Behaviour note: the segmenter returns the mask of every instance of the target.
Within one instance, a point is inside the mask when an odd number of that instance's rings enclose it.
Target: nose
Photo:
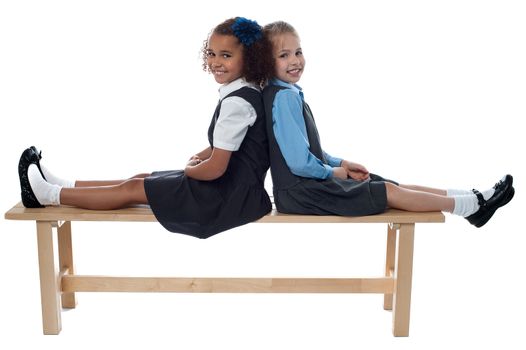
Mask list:
[[[292,55],[290,60],[290,64],[295,66],[300,64],[300,59],[296,55]]]
[[[207,61],[209,67],[214,68],[218,68],[222,66],[222,64],[220,60],[216,57],[209,57]]]

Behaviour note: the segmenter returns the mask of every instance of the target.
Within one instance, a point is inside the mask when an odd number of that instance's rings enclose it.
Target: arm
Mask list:
[[[327,152],[323,151],[324,156],[330,166],[335,167],[340,167],[343,160],[343,159],[329,155]]]
[[[305,123],[303,117],[303,103],[300,96],[292,90],[282,90],[276,94],[275,100],[273,104],[273,129],[276,140],[287,165],[293,174],[304,177],[323,179],[330,178],[333,174],[333,168],[329,165],[325,164],[311,153],[309,149],[309,143]]]
[[[233,152],[238,150],[246,134],[249,127],[255,122],[257,115],[253,107],[246,101],[239,97],[231,97],[223,100],[220,112],[213,131],[213,146],[206,149],[191,158],[185,169],[185,175],[195,179],[208,181],[216,179],[222,176],[226,170]]]
[[[194,179],[199,180],[209,181],[214,180],[222,176],[226,170],[232,153],[233,152],[217,148],[213,148],[215,149],[210,149],[211,153],[209,158],[198,163],[194,165],[191,164],[187,165],[184,171],[186,176]]]
[[[212,155],[212,151],[213,151],[211,147],[210,146],[208,147],[202,151],[196,154],[196,155],[199,159],[204,160],[208,159]]]
[[[209,147],[194,155],[189,159],[189,162],[193,165],[197,164],[204,160],[206,160],[211,157],[212,151],[212,149],[209,145]]]

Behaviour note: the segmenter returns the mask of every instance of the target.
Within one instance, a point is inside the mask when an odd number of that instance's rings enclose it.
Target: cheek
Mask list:
[[[239,72],[243,70],[243,60],[237,59],[239,60],[232,61],[230,62],[231,68],[231,69],[236,71]]]
[[[239,70],[239,71],[243,71],[244,63],[244,61],[242,60],[240,60],[237,65]]]

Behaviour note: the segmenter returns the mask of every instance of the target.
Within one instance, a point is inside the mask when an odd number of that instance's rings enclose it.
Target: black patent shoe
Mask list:
[[[40,208],[45,207],[40,204],[31,188],[28,178],[28,169],[31,164],[36,164],[40,170],[39,162],[41,158],[41,153],[33,146],[29,147],[22,154],[19,163],[18,168],[21,190],[22,204],[27,208]]]
[[[480,208],[477,212],[465,218],[476,227],[481,227],[489,221],[497,209],[509,203],[514,196],[515,191],[513,187],[513,177],[508,174],[494,186],[495,192],[491,198],[486,201],[478,190],[473,190],[473,191],[477,197]]]

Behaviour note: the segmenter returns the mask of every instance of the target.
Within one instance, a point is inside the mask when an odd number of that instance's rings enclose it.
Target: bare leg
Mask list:
[[[399,209],[410,211],[443,211],[452,212],[454,208],[455,203],[453,198],[433,193],[422,191],[417,191],[399,186],[386,182],[387,202],[389,207]]]
[[[116,185],[93,187],[63,188],[60,193],[60,200],[61,204],[74,206],[87,209],[93,209],[106,210],[122,208],[134,204],[148,204],[144,186],[144,178],[132,178]]]
[[[130,180],[128,179],[124,180],[107,180],[85,181],[81,181],[77,180],[75,183],[75,187],[94,187],[107,186],[118,185],[128,180]],[[130,178],[131,179],[135,179],[139,178],[143,179],[151,175],[148,173],[143,173],[134,176]]]
[[[438,189],[427,187],[415,185],[408,185],[400,184],[399,187],[415,191],[426,192],[436,194],[443,196],[447,196],[447,192],[446,190]]]

